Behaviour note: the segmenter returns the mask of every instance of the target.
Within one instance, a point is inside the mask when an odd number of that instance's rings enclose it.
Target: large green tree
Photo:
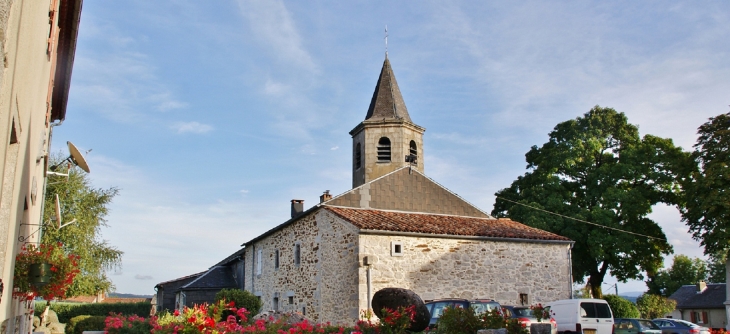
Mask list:
[[[673,263],[671,267],[666,270],[662,270],[656,273],[647,283],[649,294],[661,295],[667,297],[677,291],[682,285],[695,284],[702,280],[703,281],[707,280],[708,274],[708,269],[707,264],[704,260],[697,258],[692,259],[685,255],[680,254],[674,256]]]
[[[708,277],[708,281],[712,283],[726,283],[727,277],[726,269],[727,257],[727,252],[721,251],[715,254],[711,254],[708,263],[708,268],[709,272]]]
[[[104,189],[93,187],[86,172],[74,166],[69,169],[68,165],[63,164],[55,171],[61,173],[68,173],[68,177],[55,176],[49,177],[45,195],[44,212],[44,221],[50,223],[44,228],[41,243],[48,244],[62,242],[66,251],[80,256],[79,265],[80,271],[69,291],[70,296],[95,294],[99,291],[113,291],[114,287],[106,272],[116,266],[120,266],[123,252],[112,246],[105,240],[101,239],[101,228],[107,226],[105,218],[109,212],[108,207],[114,196],[118,195],[118,189],[114,188]],[[55,208],[56,194],[59,198],[63,223],[76,222],[59,229],[55,216]],[[59,163],[63,158],[55,155],[51,160],[51,164]]]
[[[608,271],[621,281],[643,278],[643,270],[652,275],[661,267],[663,256],[671,253],[672,249],[659,225],[647,217],[656,203],[676,204],[678,189],[676,180],[681,169],[689,158],[689,154],[674,146],[671,140],[649,135],[640,138],[637,126],[628,123],[627,116],[612,109],[596,106],[581,117],[558,124],[549,135],[549,141],[540,147],[533,146],[526,156],[528,172],[518,178],[509,187],[496,192],[497,199],[492,214],[501,217],[507,216],[519,222],[565,236],[575,241],[572,261],[574,281],[580,283],[587,282],[594,297],[601,297],[601,285]],[[590,222],[596,225],[565,218],[570,217]],[[562,215],[558,216],[539,210],[544,210]],[[632,232],[637,234],[624,233],[617,230]]]
[[[685,202],[681,210],[682,216],[694,238],[700,241],[707,255],[718,254],[725,256],[730,247],[730,113],[725,113],[711,118],[698,129],[698,140],[694,146],[695,150],[693,156],[699,167],[695,169],[683,184]]]

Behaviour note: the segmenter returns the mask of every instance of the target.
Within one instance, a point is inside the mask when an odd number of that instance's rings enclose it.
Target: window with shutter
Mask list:
[[[702,322],[703,324],[707,324],[708,322],[708,316],[707,312],[702,312]]]

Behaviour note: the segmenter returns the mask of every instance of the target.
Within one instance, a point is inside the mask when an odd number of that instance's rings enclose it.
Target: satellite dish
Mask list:
[[[70,155],[57,164],[48,168],[51,170],[46,172],[46,174],[56,175],[61,176],[67,176],[68,178],[68,173],[64,174],[55,172],[56,169],[65,162],[73,163],[74,164],[86,172],[90,174],[90,169],[82,153],[69,141],[67,143]]]
[[[69,159],[76,165],[88,173],[90,173],[90,169],[84,157],[78,149],[69,141],[67,143],[70,154]]]
[[[67,226],[76,222],[76,219],[74,219],[68,223],[62,224],[62,219],[60,205],[60,201],[59,196],[57,193],[55,196],[55,209],[56,219],[58,223],[58,229],[60,229],[63,227]]]

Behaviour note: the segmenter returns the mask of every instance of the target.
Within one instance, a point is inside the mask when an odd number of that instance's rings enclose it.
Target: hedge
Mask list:
[[[66,334],[81,334],[85,331],[103,331],[105,328],[105,324],[106,316],[99,316],[82,315],[71,318],[67,324],[65,331]]]
[[[151,302],[123,303],[94,303],[90,304],[86,303],[52,303],[50,309],[56,312],[60,323],[68,323],[71,318],[81,315],[102,316],[106,317],[111,313],[116,313],[126,315],[130,315],[134,314],[145,318],[149,317],[151,306]],[[35,305],[35,315],[38,316],[45,310],[46,302],[37,302]]]

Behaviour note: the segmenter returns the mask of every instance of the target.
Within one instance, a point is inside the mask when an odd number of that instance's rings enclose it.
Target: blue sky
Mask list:
[[[505,2],[467,1],[378,1],[284,2],[275,0],[205,1],[186,0],[166,1],[131,0],[122,2],[88,0],[84,3],[66,122],[53,130],[53,151],[63,150],[68,139],[88,153],[92,181],[97,187],[120,187],[102,237],[125,252],[122,268],[111,273],[118,292],[153,294],[154,284],[204,270],[236,250],[244,242],[289,218],[289,199],[304,198],[306,207],[316,204],[324,189],[338,194],[351,188],[350,130],[363,120],[384,58],[384,26],[389,26],[389,56],[412,120],[424,128],[425,173],[486,211],[491,211],[495,193],[525,172],[524,155],[532,145],[541,145],[557,123],[580,116],[596,104],[621,110],[644,133],[670,138],[688,150],[696,139],[696,128],[711,117],[730,110],[730,3],[725,1]],[[702,249],[691,239],[674,208],[658,206],[652,215],[664,228],[677,253],[701,257]],[[618,283],[620,292],[644,290],[643,282]]]

